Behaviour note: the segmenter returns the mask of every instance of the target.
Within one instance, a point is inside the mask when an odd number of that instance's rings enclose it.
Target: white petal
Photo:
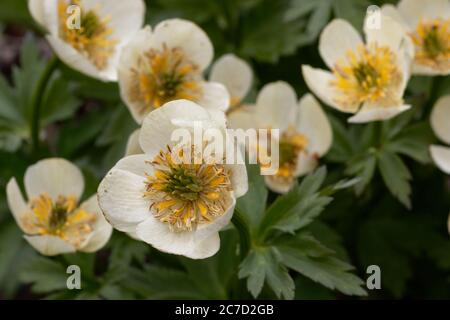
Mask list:
[[[107,222],[102,213],[98,203],[97,195],[93,195],[86,201],[80,207],[90,213],[95,213],[97,217],[97,220],[93,227],[93,231],[86,242],[79,251],[89,252],[93,252],[97,251],[106,245],[112,233],[112,226]]]
[[[450,174],[450,148],[436,145],[432,145],[431,147],[430,145],[430,152],[433,159],[433,160],[439,169],[440,169],[447,174]]]
[[[318,165],[318,159],[316,155],[307,153],[300,153],[297,160],[297,166],[295,172],[295,177],[299,177],[310,173],[315,170]]]
[[[410,27],[404,18],[399,11],[394,5],[390,4],[386,4],[381,7],[381,12],[382,14],[390,17],[402,25],[409,30],[410,30]]]
[[[219,243],[215,242],[211,244],[208,240],[212,238],[229,223],[233,214],[236,200],[232,198],[233,201],[225,213],[221,216],[217,218],[211,223],[198,226],[197,230],[190,232],[172,232],[167,225],[152,217],[148,219],[137,227],[136,233],[139,238],[161,251],[186,256],[195,259],[205,258],[210,256],[217,252]]]
[[[230,178],[234,195],[237,199],[238,198],[246,194],[248,190],[248,178],[245,164],[234,164],[233,165],[229,165],[225,166],[229,169],[230,169],[230,174],[231,172]]]
[[[414,75],[433,76],[439,75],[444,76],[446,76],[450,74],[450,69],[437,69],[424,65],[419,64],[416,62],[414,62],[412,68],[412,72]]]
[[[450,95],[447,95],[440,98],[435,104],[432,111],[430,118],[431,125],[436,136],[445,143],[450,144]]]
[[[45,17],[44,2],[48,0],[28,0],[28,8],[33,19],[42,26],[45,27],[46,24]]]
[[[390,47],[393,52],[397,52],[400,46],[407,36],[407,32],[408,30],[399,23],[392,18],[386,15],[381,14],[380,28],[371,28],[365,23],[364,27],[364,31],[366,35],[366,41],[368,44],[372,43],[376,43],[381,46],[386,46]]]
[[[141,177],[146,177],[146,174],[153,174],[153,166],[149,165],[147,162],[155,160],[147,154],[138,154],[136,155],[131,155],[121,159],[116,164],[113,168],[123,170],[132,173]]]
[[[247,62],[239,58],[233,54],[225,54],[213,64],[210,75],[210,80],[224,84],[233,98],[237,98],[239,101],[243,100],[249,91],[252,84],[253,74],[251,69]]]
[[[344,58],[345,58],[347,50],[355,51],[359,45],[363,44],[363,42],[360,35],[350,23],[341,19],[333,19],[324,29],[321,34],[319,42],[319,51],[322,58],[328,67],[332,69],[337,61]]]
[[[121,231],[128,232],[135,231],[136,226],[147,219],[151,215],[150,208],[150,201],[144,197],[145,187],[145,177],[137,175],[125,170],[113,168],[105,177],[100,184],[98,190],[98,195],[99,205],[105,217],[113,227]],[[138,156],[129,156],[133,158]]]
[[[202,96],[199,101],[196,102],[203,107],[210,110],[217,110],[225,112],[229,108],[230,102],[230,96],[228,91],[225,86],[217,82],[202,82],[201,84],[202,92]]]
[[[43,193],[47,193],[52,199],[56,199],[59,195],[74,196],[78,199],[81,197],[84,187],[84,180],[81,171],[73,163],[61,158],[49,158],[38,162],[28,168],[25,174],[24,181],[26,191],[29,199],[35,197]]]
[[[348,121],[350,123],[365,123],[373,121],[388,120],[396,116],[401,113],[410,109],[412,107],[409,105],[404,105],[393,107],[382,107],[370,106],[366,104],[361,109],[357,114],[349,118]]]
[[[264,176],[264,179],[267,186],[271,191],[281,194],[284,194],[288,192],[293,186],[295,182],[295,180],[293,180],[289,182],[276,179],[275,178],[274,180],[272,176]]]
[[[228,126],[233,129],[242,129],[246,130],[250,128],[262,128],[263,125],[258,119],[257,105],[245,105],[231,111],[228,115]]]
[[[7,199],[8,205],[19,227],[24,230],[22,224],[22,220],[26,213],[30,210],[28,206],[23,197],[15,178],[11,178],[8,183],[6,189]]]
[[[117,81],[117,73],[111,69],[100,71],[84,56],[73,48],[73,47],[56,37],[49,34],[46,38],[52,47],[58,57],[66,64],[72,68],[91,77],[104,81]]]
[[[260,115],[262,121],[265,121],[266,127],[283,130],[293,123],[293,117],[297,108],[297,97],[295,92],[291,86],[287,83],[282,81],[277,81],[266,85],[262,88],[257,98],[257,111]]]
[[[424,0],[401,0],[398,4],[398,9],[401,14],[410,25],[413,29],[419,23],[421,19],[430,20],[438,18],[447,19],[450,17],[450,4],[448,0],[427,0],[425,5]]]
[[[191,101],[185,100],[176,100],[166,104],[159,108],[153,111],[144,119],[139,139],[141,147],[152,158],[162,150],[166,150],[167,145],[173,145],[178,141],[174,141],[170,138],[176,129],[185,128],[195,125],[202,125],[206,126],[214,124],[207,110]]]
[[[39,252],[44,255],[51,256],[61,254],[72,253],[76,251],[75,247],[58,237],[49,235],[31,236],[26,236],[25,234],[24,238],[29,242],[29,244],[33,247]]]
[[[342,112],[353,113],[357,111],[358,105],[352,106],[354,107],[343,108],[335,102],[335,98],[336,98],[338,94],[337,90],[332,87],[330,83],[334,78],[333,74],[327,71],[320,69],[313,68],[307,65],[303,65],[302,68],[303,77],[307,85],[312,92],[321,100],[326,104]]]
[[[155,39],[160,46],[166,44],[169,48],[178,47],[182,49],[189,58],[198,65],[201,70],[205,70],[211,62],[213,57],[213,47],[209,38],[205,32],[195,24],[189,21],[180,19],[170,19],[162,22],[156,26],[154,31]]]
[[[131,155],[140,154],[144,153],[142,149],[139,144],[139,141],[140,129],[136,129],[129,137],[128,141],[127,142],[126,151],[125,155],[127,156]]]
[[[143,54],[155,46],[154,39],[150,25],[146,27],[136,32],[126,46],[122,49],[119,61],[118,70],[118,78],[121,97],[130,111],[137,123],[140,124],[148,111],[143,112],[140,110],[145,110],[145,104],[133,101],[129,95],[129,91],[132,85],[133,85],[131,81],[133,76],[132,70],[137,67],[138,61]]]
[[[332,129],[327,117],[317,100],[310,94],[307,94],[300,99],[297,120],[297,128],[301,133],[305,134],[308,140],[308,152],[322,156],[327,153],[332,143],[333,138]]]
[[[153,218],[151,218],[139,225],[137,229],[137,236],[157,249],[164,252],[173,254],[182,255],[192,259],[204,259],[214,255],[220,249],[220,239],[218,233],[215,233],[204,239],[197,239],[194,232],[186,232],[180,233],[170,232],[165,224]]]

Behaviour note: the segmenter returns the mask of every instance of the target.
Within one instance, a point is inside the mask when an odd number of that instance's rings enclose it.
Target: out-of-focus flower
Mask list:
[[[15,178],[11,179],[7,186],[7,198],[10,209],[17,223],[25,234],[25,238],[36,250],[45,255],[54,255],[78,251],[91,252],[97,251],[105,245],[111,236],[112,228],[104,218],[98,205],[97,196],[93,195],[78,207],[78,203],[84,188],[84,181],[81,171],[74,165],[67,160],[56,158],[50,158],[38,162],[27,169],[24,179],[25,188],[28,198],[28,202],[25,201],[20,190]]]
[[[145,3],[141,0],[130,0],[126,1],[116,0],[28,0],[29,9],[34,19],[48,32],[47,39],[58,57],[69,66],[89,76],[105,81],[117,81],[117,68],[121,49],[130,39],[132,35],[142,27],[145,13]],[[79,10],[73,6],[77,6]]]
[[[213,56],[213,47],[206,33],[192,22],[179,19],[171,19],[159,23],[153,30],[148,26],[138,32],[122,52],[119,64],[119,83],[122,98],[136,121],[140,124],[147,114],[168,102],[179,99],[186,99],[197,103],[203,107],[223,111],[227,110],[229,106],[229,95],[225,87],[221,84],[213,82],[206,82],[203,77],[203,72],[211,63]]]
[[[405,31],[411,38],[414,44],[415,50],[412,73],[422,75],[446,75],[450,74],[450,2],[447,0],[428,0],[425,2],[422,0],[401,0],[396,7],[390,4],[382,6],[382,13],[390,16],[399,22],[404,26]]]
[[[430,119],[433,130],[439,139],[444,142],[448,145],[450,145],[450,95],[442,97],[438,100],[433,108]],[[450,175],[450,147],[439,146],[437,145],[432,145],[430,148],[430,152],[434,161],[439,168],[446,173]]]
[[[247,95],[251,87],[253,79],[253,73],[251,68],[246,61],[232,54],[225,54],[214,63],[212,67],[209,80],[223,84],[227,89],[230,95],[230,111],[231,111],[241,105],[243,100]]]
[[[202,158],[197,163],[175,161],[183,152],[197,154],[194,143],[189,145],[185,144],[180,149],[178,144],[171,140],[172,133],[177,129],[193,130],[191,123],[201,123],[202,128],[214,128],[225,132],[225,124],[219,125],[215,118],[204,108],[189,100],[176,100],[168,103],[150,113],[144,120],[139,135],[140,148],[146,153],[126,157],[119,161],[104,178],[98,189],[99,203],[107,219],[116,229],[128,233],[162,251],[198,259],[206,258],[216,253],[220,246],[219,231],[229,223],[234,211],[236,199],[246,193],[248,185],[245,165],[228,165]]]
[[[356,114],[349,118],[349,122],[359,123],[389,119],[409,109],[410,105],[405,105],[403,101],[403,94],[409,78],[410,61],[413,55],[413,47],[409,38],[404,34],[402,26],[394,20],[382,14],[381,28],[377,29],[365,26],[366,43],[364,43],[357,31],[346,20],[336,19],[327,25],[320,36],[319,51],[321,56],[332,72],[313,68],[304,64],[302,68],[304,78],[309,88],[324,102],[340,111]]]
[[[310,93],[298,100],[295,92],[289,84],[281,81],[265,85],[258,95],[256,105],[248,105],[230,114],[229,121],[231,127],[246,129],[252,128],[263,129],[280,129],[279,146],[279,168],[275,175],[265,175],[265,180],[268,187],[275,192],[282,193],[288,192],[295,182],[295,179],[312,171],[317,167],[319,158],[328,152],[333,139],[331,126],[320,105]]]

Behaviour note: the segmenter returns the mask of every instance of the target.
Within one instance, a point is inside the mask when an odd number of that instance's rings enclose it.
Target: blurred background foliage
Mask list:
[[[450,238],[446,230],[450,201],[450,181],[433,166],[428,155],[428,145],[436,140],[429,127],[428,118],[432,105],[439,96],[450,93],[450,77],[423,78],[414,76],[408,87],[406,99],[415,108],[391,121],[364,125],[347,125],[344,115],[324,106],[334,128],[334,145],[324,161],[328,174],[322,169],[306,179],[288,195],[278,198],[267,191],[254,169],[250,170],[251,192],[237,204],[249,220],[260,218],[259,229],[268,224],[274,225],[280,233],[276,238],[263,239],[264,251],[251,250],[238,271],[239,258],[236,254],[238,234],[232,229],[222,232],[221,250],[216,256],[200,262],[161,253],[116,231],[107,247],[96,254],[71,254],[50,259],[39,255],[26,244],[8,209],[4,192],[0,192],[0,298],[96,298],[119,299],[146,298],[252,298],[238,277],[246,278],[249,292],[262,298],[332,299],[350,298],[345,294],[361,294],[361,280],[349,272],[351,265],[356,266],[356,274],[365,281],[367,265],[380,265],[382,272],[382,289],[370,291],[364,299],[381,298],[450,298]],[[100,178],[123,156],[128,136],[137,126],[120,100],[117,85],[93,80],[63,66],[52,76],[44,94],[44,105],[41,118],[43,147],[36,152],[32,151],[30,135],[33,119],[30,103],[51,52],[38,27],[30,17],[25,0],[1,0],[0,6],[0,188],[4,190],[8,180],[14,175],[20,183],[27,166],[42,158],[54,156],[66,157],[82,168],[86,181],[85,197],[95,192]],[[371,4],[383,4],[387,1],[337,0],[148,0],[147,5],[147,23],[152,25],[166,18],[179,17],[195,21],[207,32],[215,46],[215,58],[230,51],[247,60],[254,69],[255,79],[252,92],[247,99],[251,102],[260,86],[272,81],[284,80],[290,83],[300,96],[308,91],[299,71],[301,64],[323,66],[317,47],[318,36],[325,25],[334,17],[347,19],[360,31],[367,6]],[[83,291],[67,291],[65,267],[76,263],[83,271]],[[360,179],[352,187],[339,192],[318,192],[321,184],[331,185],[342,179],[356,176]],[[284,239],[283,232],[297,234],[288,241]],[[298,202],[313,201],[314,206],[307,208]],[[296,230],[287,228],[292,222]],[[264,200],[270,205],[266,211]]]

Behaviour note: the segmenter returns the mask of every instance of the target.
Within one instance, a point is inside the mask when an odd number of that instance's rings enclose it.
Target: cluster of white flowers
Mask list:
[[[298,177],[312,171],[331,147],[333,138],[330,123],[319,102],[309,93],[299,100],[293,88],[283,81],[266,84],[259,93],[255,103],[244,102],[252,86],[253,74],[249,64],[232,54],[224,55],[213,64],[207,81],[204,73],[213,60],[213,45],[204,31],[192,22],[175,18],[163,21],[154,27],[143,26],[145,6],[142,0],[29,0],[30,13],[48,34],[47,39],[58,57],[69,66],[87,75],[106,81],[118,81],[122,98],[140,128],[130,136],[125,157],[108,172],[98,188],[98,200],[94,195],[78,207],[83,188],[82,174],[74,165],[62,159],[42,160],[28,169],[25,175],[25,185],[28,201],[24,200],[15,179],[10,180],[7,188],[8,202],[12,212],[29,243],[43,254],[52,255],[80,250],[91,252],[99,249],[108,241],[113,227],[162,251],[196,259],[210,257],[221,247],[218,232],[230,222],[237,198],[246,193],[248,180],[245,166],[202,161],[198,164],[179,164],[174,159],[187,149],[178,150],[170,139],[173,130],[184,127],[191,131],[190,122],[197,121],[209,128],[254,128],[279,129],[280,164],[276,174],[265,178],[268,188],[279,193],[288,192]],[[359,123],[389,119],[411,108],[402,99],[411,74],[432,75],[448,75],[450,71],[450,3],[446,0],[429,0],[424,7],[421,0],[401,0],[397,7],[389,5],[383,7],[380,29],[364,27],[365,43],[354,28],[345,20],[335,19],[326,26],[320,37],[319,52],[330,72],[302,65],[303,77],[310,90],[324,103],[340,111],[353,114],[348,122]],[[431,125],[441,140],[450,145],[450,96],[438,100],[432,115]],[[431,153],[439,168],[450,174],[450,148],[431,146]],[[67,12],[70,5],[77,5],[81,10],[81,28],[73,29],[67,25]],[[189,146],[189,152],[196,153],[194,146]]]

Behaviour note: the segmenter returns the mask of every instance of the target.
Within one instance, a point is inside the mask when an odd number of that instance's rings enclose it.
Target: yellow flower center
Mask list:
[[[182,155],[182,151],[175,151],[167,147],[167,151],[162,151],[150,164],[154,169],[154,173],[147,176],[145,196],[152,200],[151,208],[154,216],[162,222],[167,223],[171,231],[178,232],[195,230],[199,224],[209,223],[224,214],[230,204],[231,196],[231,184],[228,170],[223,165],[214,163],[188,164],[176,160]]]
[[[109,58],[115,53],[115,45],[119,42],[111,37],[113,30],[107,26],[110,18],[106,17],[101,18],[97,13],[98,10],[93,10],[85,11],[81,5],[80,0],[72,0],[68,2],[64,0],[59,0],[58,5],[59,31],[61,39],[72,46],[76,50],[83,55],[94,65],[100,70],[107,68]],[[67,12],[67,8],[72,5],[76,5],[80,8],[81,12],[79,19],[80,21],[80,28],[70,26],[68,22],[69,17]]]
[[[440,71],[445,71],[450,69],[450,19],[445,20],[441,19],[437,19],[430,21],[421,21],[417,26],[415,32],[411,33],[411,37],[415,46],[416,53],[415,54],[415,59],[416,63],[427,66]]]
[[[385,46],[379,46],[375,43],[367,46],[361,45],[356,52],[348,51],[345,59],[337,62],[333,70],[334,78],[330,84],[337,89],[338,95],[335,99],[338,104],[352,112],[356,112],[360,105],[366,102],[372,103],[376,103],[382,106],[390,106],[394,103],[396,104],[400,102],[396,93],[401,85],[403,76],[399,67],[396,54],[389,48]]]
[[[306,152],[306,148],[308,144],[308,140],[306,136],[300,133],[296,130],[290,126],[286,131],[282,133],[279,143],[279,167],[275,175],[269,177],[273,179],[290,180],[294,178],[294,174],[297,167],[299,154],[302,152]],[[264,165],[266,167],[270,167],[271,163]],[[272,150],[269,150],[270,155]],[[270,143],[267,144],[270,146]]]
[[[48,194],[44,193],[35,198],[31,199],[30,203],[31,211],[26,214],[23,219],[23,223],[26,233],[32,235],[50,235],[57,236],[67,241],[77,247],[82,243],[93,230],[92,226],[96,221],[95,215],[77,207],[77,199],[73,196],[58,196],[55,202]]]
[[[185,99],[195,101],[200,98],[202,91],[200,86],[201,76],[201,72],[196,64],[187,57],[181,48],[168,48],[165,44],[161,50],[151,49],[138,59],[137,66],[131,70],[132,74],[132,78],[129,90],[129,95],[132,102],[136,102],[142,105],[141,113],[145,113],[153,108],[157,108],[170,101],[178,99]]]

